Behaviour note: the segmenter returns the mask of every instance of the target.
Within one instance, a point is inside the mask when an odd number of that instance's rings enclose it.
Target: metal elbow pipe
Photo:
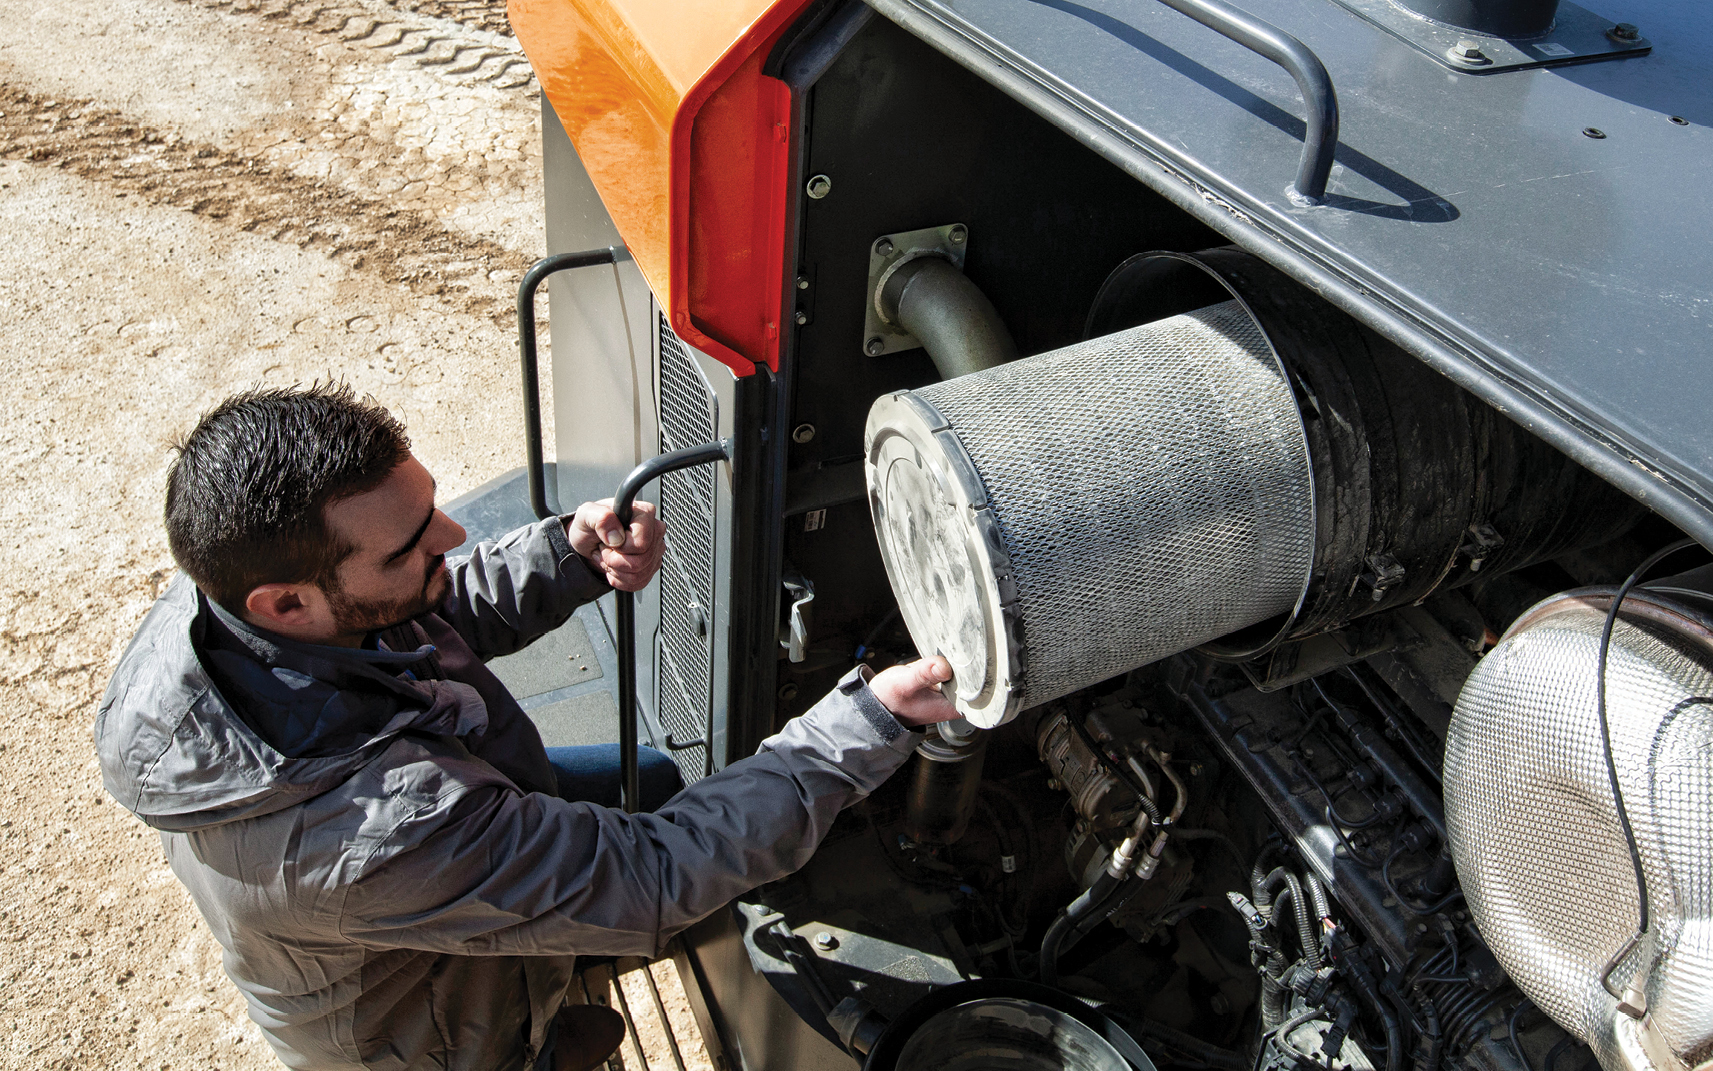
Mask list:
[[[882,279],[874,298],[882,319],[905,330],[920,341],[944,379],[951,379],[1017,359],[1017,347],[991,301],[956,266],[938,256],[927,255],[901,262]]]

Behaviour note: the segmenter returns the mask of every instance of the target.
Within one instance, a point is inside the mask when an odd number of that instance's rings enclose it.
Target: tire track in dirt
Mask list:
[[[398,0],[383,7],[358,2],[326,3],[315,0],[178,0],[194,7],[280,22],[406,59],[461,83],[485,83],[502,89],[529,87],[532,96],[536,91],[533,69],[511,35],[503,10],[482,0]]]
[[[443,19],[508,37],[513,36],[504,0],[385,0],[388,5],[398,10]]]
[[[0,84],[0,157],[51,166],[156,204],[174,207],[299,248],[315,250],[355,270],[365,271],[420,295],[438,297],[457,309],[507,326],[513,314],[509,286],[528,267],[529,257],[490,241],[450,230],[431,217],[408,211],[272,167],[247,156],[144,126],[87,100],[51,100],[17,87]]]

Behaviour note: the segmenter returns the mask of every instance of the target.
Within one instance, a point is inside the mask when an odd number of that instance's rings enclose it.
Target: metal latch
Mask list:
[[[780,644],[788,652],[787,657],[791,663],[800,663],[806,660],[812,617],[812,606],[815,596],[812,582],[793,570],[788,570],[781,579],[791,602],[788,621],[781,627]]]
[[[1466,534],[1468,539],[1459,549],[1459,553],[1469,559],[1469,568],[1472,572],[1480,570],[1486,559],[1505,545],[1504,537],[1491,525],[1483,523],[1469,525]]]
[[[1358,578],[1358,583],[1372,589],[1372,600],[1377,602],[1382,600],[1390,589],[1403,582],[1406,575],[1406,568],[1387,552],[1379,552],[1366,557],[1366,568]]]

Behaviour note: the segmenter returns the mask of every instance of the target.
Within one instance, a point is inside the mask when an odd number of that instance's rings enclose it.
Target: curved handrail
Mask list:
[[[636,664],[634,610],[634,593],[618,590],[615,601],[615,634],[619,675],[618,689],[621,783],[621,802],[625,811],[634,813],[639,805],[638,747],[636,713]],[[643,462],[630,472],[620,484],[614,497],[613,511],[627,529],[633,517],[635,497],[647,484],[668,473],[712,462],[731,459],[732,440],[725,439],[662,454]]]
[[[600,249],[550,255],[533,263],[520,282],[517,299],[518,344],[523,386],[523,398],[526,439],[526,463],[531,508],[540,520],[556,515],[546,501],[537,351],[536,324],[534,300],[541,283],[558,271],[616,263],[628,257],[628,250],[617,245]]]
[[[1339,123],[1337,96],[1326,67],[1312,51],[1298,39],[1275,26],[1221,0],[1159,0],[1170,7],[1225,36],[1284,68],[1294,78],[1305,105],[1306,132],[1296,178],[1287,191],[1294,201],[1308,206],[1324,201],[1338,139]]]

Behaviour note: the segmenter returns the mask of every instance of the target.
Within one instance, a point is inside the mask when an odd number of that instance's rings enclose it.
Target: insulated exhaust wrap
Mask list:
[[[1295,609],[1304,594],[1316,546],[1314,489],[1302,417],[1279,359],[1249,312],[1235,299],[956,379],[880,398],[870,412],[865,440],[866,478],[882,554],[906,625],[922,654],[943,653],[953,663],[956,706],[975,725],[992,728],[1028,708]]]

